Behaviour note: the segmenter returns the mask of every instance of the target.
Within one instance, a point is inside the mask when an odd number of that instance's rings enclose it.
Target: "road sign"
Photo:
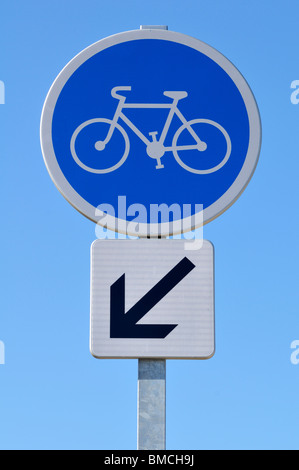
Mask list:
[[[239,197],[251,178],[258,160],[261,138],[261,129],[259,113],[251,90],[239,71],[219,52],[200,41],[185,35],[165,30],[148,30],[144,29],[119,34],[106,38],[87,48],[73,59],[58,76],[49,93],[44,106],[41,124],[41,140],[44,159],[52,179],[65,198],[86,217],[113,230],[136,235],[128,230],[128,222],[138,220],[138,236],[165,236],[191,230],[219,216]],[[179,209],[174,211],[162,211],[152,220],[152,205]],[[119,197],[126,197],[127,205],[133,209],[124,213],[119,208]],[[134,210],[137,203],[143,207],[144,211]],[[173,220],[169,225],[169,212]]]
[[[98,358],[186,358],[206,359],[213,356],[215,347],[214,337],[214,248],[210,242],[204,240],[201,249],[190,250],[190,243],[183,240],[159,240],[98,240],[93,243],[91,253],[91,326],[90,345],[91,353]]]

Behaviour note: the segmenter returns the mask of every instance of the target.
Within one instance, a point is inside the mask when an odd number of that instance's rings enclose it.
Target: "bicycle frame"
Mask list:
[[[115,126],[119,119],[122,119],[125,123],[144,143],[147,147],[152,143],[133,123],[123,112],[123,109],[169,109],[169,113],[160,137],[158,143],[163,147],[164,151],[183,150],[187,150],[198,149],[198,148],[202,142],[189,124],[187,120],[179,110],[177,106],[180,99],[173,99],[173,103],[125,103],[126,97],[115,94],[114,97],[119,100],[119,103],[112,121],[112,123],[104,143],[106,145],[111,138],[115,128]],[[178,146],[164,147],[164,143],[174,116],[175,114],[189,131],[197,144],[195,145]],[[151,135],[155,133],[150,133]]]

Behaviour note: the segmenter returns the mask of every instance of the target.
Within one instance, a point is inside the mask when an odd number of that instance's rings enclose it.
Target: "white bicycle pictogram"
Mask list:
[[[164,165],[161,162],[161,158],[168,152],[172,152],[176,160],[180,166],[191,173],[200,174],[208,174],[216,172],[226,164],[231,154],[232,146],[230,137],[226,130],[218,123],[209,119],[196,119],[189,121],[185,118],[178,108],[178,102],[188,96],[187,91],[164,91],[165,96],[172,99],[172,103],[126,103],[126,97],[117,93],[120,91],[131,91],[132,86],[119,86],[111,89],[111,96],[119,101],[116,111],[112,120],[104,118],[99,118],[91,119],[81,124],[75,131],[72,136],[70,145],[72,157],[81,168],[89,172],[97,174],[103,174],[112,172],[118,169],[126,160],[129,154],[130,148],[130,141],[127,133],[119,123],[120,119],[145,143],[147,155],[157,162],[156,169],[163,169]],[[109,146],[117,132],[124,138],[124,150],[121,149],[118,162],[112,166],[105,168],[93,168],[82,162],[77,153],[76,148],[77,139],[81,132],[94,125],[103,126],[106,137],[102,140],[97,140],[92,144],[99,155]],[[198,125],[209,125],[219,131],[222,136],[225,140],[225,148],[222,155],[217,156],[217,165],[214,164],[211,168],[193,168],[184,162],[184,158],[190,150],[197,150],[199,153],[199,167],[200,165],[200,153],[205,152],[208,148],[209,144],[200,138],[198,134]],[[144,135],[123,112],[123,109],[169,109],[169,113],[166,119],[165,125],[159,138],[157,138],[158,132],[154,131],[149,133],[151,140]],[[176,114],[182,124],[174,135],[171,147],[164,145],[173,119]],[[192,144],[184,145],[178,143],[181,135],[186,130],[192,138]],[[99,166],[105,166],[102,158],[99,158]],[[200,133],[204,140],[204,127]]]

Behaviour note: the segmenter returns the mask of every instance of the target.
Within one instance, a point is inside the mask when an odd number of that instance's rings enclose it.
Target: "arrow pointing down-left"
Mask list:
[[[110,338],[158,338],[163,339],[171,333],[177,325],[175,324],[159,324],[137,325],[138,321],[142,318],[164,297],[180,282],[195,268],[195,265],[186,257],[181,261],[167,274],[125,314],[125,273],[110,287],[111,302],[110,317]]]

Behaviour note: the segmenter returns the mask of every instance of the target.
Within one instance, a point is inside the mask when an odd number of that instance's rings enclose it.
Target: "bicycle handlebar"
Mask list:
[[[120,95],[116,92],[121,91],[131,91],[132,87],[130,86],[117,86],[112,89],[111,92],[112,97],[113,97],[117,99],[124,99],[126,98],[122,95]]]

